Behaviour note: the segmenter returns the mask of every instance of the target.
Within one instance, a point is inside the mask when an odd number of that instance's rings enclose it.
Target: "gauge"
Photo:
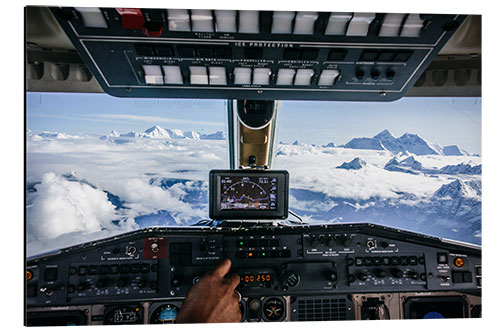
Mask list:
[[[285,315],[285,304],[283,300],[279,298],[274,297],[268,299],[264,301],[263,306],[263,312],[264,318],[268,321],[280,321],[284,319]]]
[[[122,306],[111,309],[105,316],[104,323],[106,325],[135,324],[138,324],[140,320],[139,311],[140,313],[140,308],[138,307],[125,306]]]
[[[174,305],[170,304],[163,304],[154,311],[152,315],[150,320],[151,324],[169,324],[174,323],[177,317],[179,310],[179,308]]]

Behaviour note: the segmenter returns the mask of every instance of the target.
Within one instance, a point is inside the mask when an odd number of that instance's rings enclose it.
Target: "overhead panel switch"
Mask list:
[[[425,22],[421,19],[419,14],[409,14],[406,19],[402,29],[401,32],[401,37],[419,37],[422,28],[424,23]]]
[[[228,32],[232,33],[236,32],[236,11],[234,10],[215,10],[216,22],[216,31],[219,32]]]
[[[162,84],[164,83],[162,70],[160,66],[154,65],[143,65],[142,67],[144,71],[146,84]]]
[[[191,31],[190,24],[190,17],[187,9],[168,9],[168,29],[172,31]]]
[[[405,14],[389,13],[385,14],[384,18],[379,34],[380,37],[398,37],[400,33],[402,23],[406,15]]]
[[[241,10],[242,11],[239,11],[238,21],[239,19],[238,32],[241,33],[251,33],[258,34],[260,30],[259,29],[259,11],[255,11]]]
[[[74,7],[79,12],[82,17],[83,23],[84,26],[90,28],[108,28],[107,23],[100,9],[95,7]]]
[[[347,29],[346,36],[367,36],[371,22],[375,19],[375,13],[355,13],[351,20]]]
[[[327,26],[325,30],[325,35],[345,35],[347,26],[353,15],[352,13],[331,12]]]
[[[314,33],[314,29],[315,23],[318,17],[319,16],[317,12],[297,12],[295,19],[295,23],[294,27],[293,34],[302,35],[311,35]]]
[[[197,32],[213,32],[214,30],[212,11],[210,10],[192,10],[191,13],[192,31]]]
[[[273,21],[272,26],[271,33],[276,34],[291,34],[292,32],[292,26],[293,20],[295,16],[295,12],[287,11],[275,11],[273,14]]]

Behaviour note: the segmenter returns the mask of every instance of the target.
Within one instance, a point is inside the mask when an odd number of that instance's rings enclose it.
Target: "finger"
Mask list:
[[[228,259],[222,259],[224,260],[220,261],[211,273],[213,275],[220,278],[224,278],[225,275],[229,272],[231,265],[231,261]]]
[[[235,289],[239,284],[240,282],[240,276],[236,273],[231,273],[225,277],[225,279],[229,284],[231,288],[231,289]]]

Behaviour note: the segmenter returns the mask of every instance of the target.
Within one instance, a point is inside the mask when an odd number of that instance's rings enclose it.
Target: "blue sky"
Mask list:
[[[390,103],[346,102],[284,101],[279,116],[278,139],[287,142],[298,140],[305,143],[325,144],[329,142],[344,144],[354,137],[372,137],[386,128],[396,136],[400,136],[406,132],[418,134],[424,138],[442,145],[456,144],[472,153],[481,153],[481,98],[405,98]],[[130,131],[142,131],[156,124],[166,128],[178,128],[185,131],[190,130],[206,133],[227,129],[225,101],[221,100],[140,99],[115,98],[104,94],[46,93],[27,93],[27,127],[36,133],[46,130],[74,134],[89,134],[104,135],[113,130],[123,133]]]

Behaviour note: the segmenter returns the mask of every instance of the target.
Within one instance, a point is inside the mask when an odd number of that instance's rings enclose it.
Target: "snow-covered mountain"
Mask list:
[[[447,156],[470,156],[470,154],[466,151],[460,148],[456,145],[451,145],[443,147],[443,154]]]
[[[453,199],[458,199],[466,197],[470,198],[479,199],[481,194],[478,189],[480,188],[480,182],[476,181],[465,182],[459,179],[458,179],[450,183],[443,185],[434,193],[434,197],[443,198],[447,197]]]
[[[125,134],[119,134],[118,132],[113,130],[110,134],[101,137],[102,140],[109,140],[115,143],[117,138],[141,138],[164,139],[184,139],[186,138],[198,140],[226,140],[226,135],[221,131],[217,132],[208,134],[201,134],[197,132],[193,131],[183,131],[179,129],[166,129],[160,126],[156,125],[149,128],[142,132],[131,131]]]
[[[416,161],[414,157],[412,156],[411,156],[401,161],[396,157],[392,158],[384,167],[385,170],[391,171],[402,172],[412,174],[417,174],[420,169],[421,169],[422,165],[420,162]]]
[[[157,126],[154,126],[145,130],[146,137],[155,138],[169,139],[171,138],[170,131],[167,130],[161,127],[156,125]]]
[[[327,144],[322,146],[322,147],[327,148],[334,148],[335,146],[336,145],[332,142],[330,142]]]
[[[217,132],[209,134],[201,134],[200,137],[201,140],[224,140],[227,138],[224,132],[220,131],[217,131]]]
[[[385,150],[385,148],[379,139],[371,138],[354,138],[342,147],[354,149],[360,149],[379,150]]]
[[[353,170],[358,170],[362,168],[362,167],[366,165],[366,162],[362,159],[360,157],[356,157],[356,158],[349,162],[345,162],[341,165],[336,168],[340,169]]]
[[[184,137],[187,138],[198,140],[200,140],[200,134],[198,132],[192,131],[187,131],[183,133]]]
[[[417,155],[466,155],[465,151],[456,146],[447,146],[446,153],[440,145],[428,141],[416,134],[405,133],[398,138],[394,137],[388,130],[384,130],[372,138],[354,138],[343,146],[344,148],[359,149],[387,150],[395,154],[408,152]]]
[[[469,164],[459,163],[461,164],[453,165],[448,165],[443,167],[439,169],[441,173],[446,174],[461,174],[480,175],[482,172],[482,166],[481,164],[474,166],[473,166]]]

